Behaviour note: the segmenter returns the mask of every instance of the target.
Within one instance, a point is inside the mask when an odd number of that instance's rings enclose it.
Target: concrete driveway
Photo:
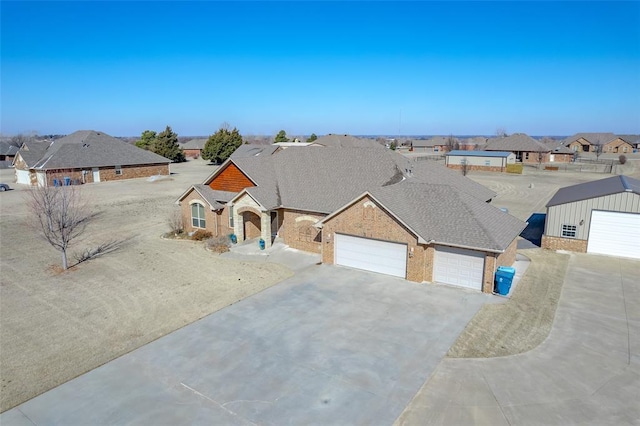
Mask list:
[[[635,425],[640,425],[640,261],[573,253],[569,266],[551,333],[545,342],[535,349],[521,355],[488,359],[444,359],[432,376],[398,420],[398,425]]]
[[[171,424],[241,425],[250,424],[296,425],[305,424],[392,424],[431,374],[455,339],[483,303],[499,299],[493,296],[442,286],[410,283],[404,280],[325,265],[314,265],[305,269],[292,278],[162,338],[37,397],[0,415],[1,425]]]

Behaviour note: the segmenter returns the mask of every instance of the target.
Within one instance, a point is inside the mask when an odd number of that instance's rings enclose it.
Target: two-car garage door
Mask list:
[[[405,244],[383,241],[347,235],[335,233],[335,264],[405,278],[406,276],[407,254],[407,245]]]
[[[634,258],[640,259],[640,214],[593,210],[589,232],[587,252],[592,253]]]

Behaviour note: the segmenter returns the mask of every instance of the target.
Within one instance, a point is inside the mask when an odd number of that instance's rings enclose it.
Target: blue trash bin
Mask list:
[[[259,241],[259,246],[261,250],[264,250],[265,248],[265,243],[264,239],[261,238]]]
[[[65,186],[69,186],[71,183],[71,178],[69,177],[64,177],[64,184]]]
[[[497,269],[495,276],[495,285],[497,293],[504,296],[508,295],[512,284],[513,279],[515,275],[515,268],[509,267],[504,267],[502,266]]]
[[[230,239],[233,244],[236,244],[237,242],[237,236],[234,234],[230,234]]]
[[[56,178],[54,178],[53,181],[53,186],[56,187],[60,186],[59,180]]]

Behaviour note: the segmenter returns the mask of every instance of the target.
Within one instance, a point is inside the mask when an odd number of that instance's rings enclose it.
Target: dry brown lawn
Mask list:
[[[506,303],[484,305],[469,323],[449,351],[447,356],[457,358],[483,358],[512,355],[528,351],[536,347],[546,339],[551,329],[565,276],[570,256],[540,249],[520,250],[520,252],[530,258],[531,262],[524,276],[515,288],[511,297]]]
[[[271,286],[292,275],[286,267],[268,263],[252,263],[224,259],[204,249],[204,243],[160,239],[161,234],[168,231],[167,219],[176,199],[190,184],[202,181],[214,169],[201,161],[171,166],[177,175],[152,183],[145,179],[84,185],[81,189],[91,200],[99,216],[86,233],[87,238],[75,245],[77,250],[111,240],[124,241],[119,250],[80,264],[65,272],[60,272],[60,254],[38,237],[26,223],[25,188],[14,184],[15,190],[3,193],[0,202],[0,411],[4,411],[58,385],[198,319]],[[12,182],[11,171],[1,170],[1,180]]]

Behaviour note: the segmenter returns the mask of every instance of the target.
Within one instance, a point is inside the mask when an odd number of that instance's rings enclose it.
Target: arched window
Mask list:
[[[193,203],[191,206],[192,226],[198,228],[206,228],[205,217],[205,210],[203,205],[199,203]]]

